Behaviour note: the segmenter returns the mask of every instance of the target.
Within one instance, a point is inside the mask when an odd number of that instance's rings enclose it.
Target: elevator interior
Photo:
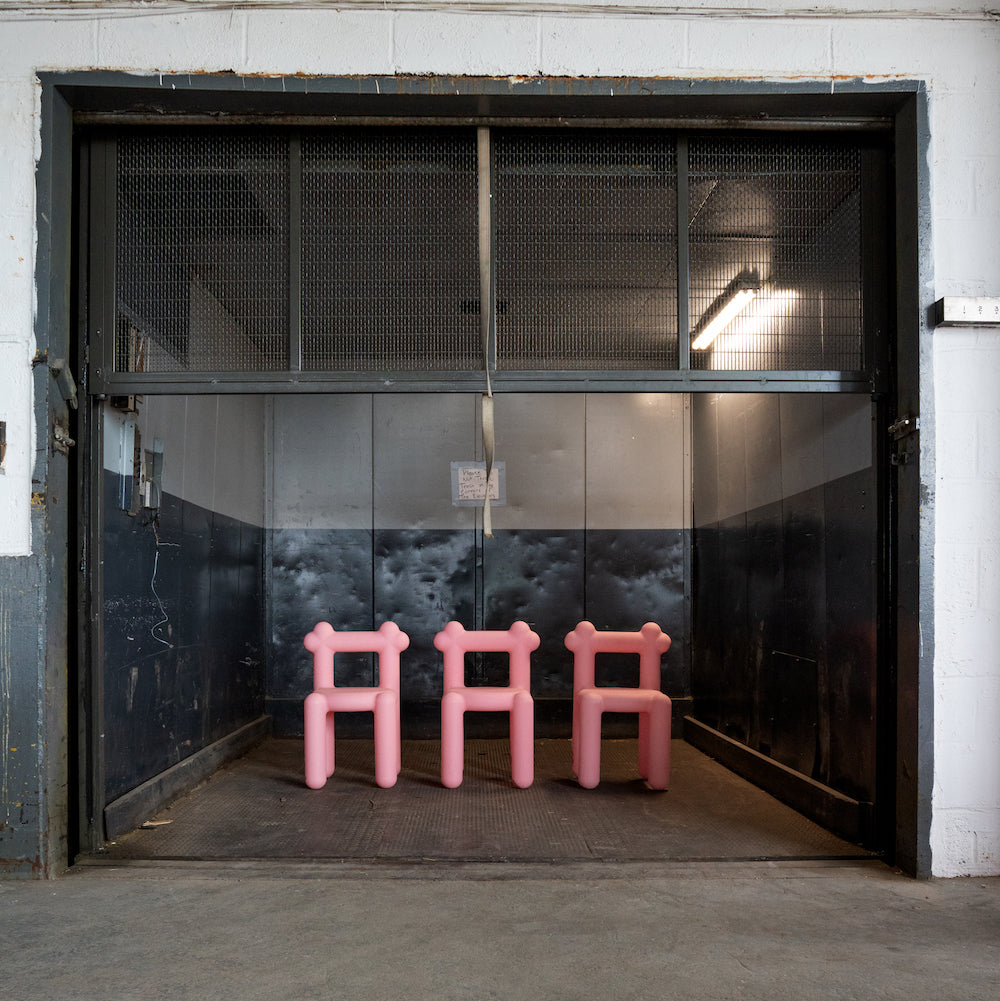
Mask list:
[[[390,618],[412,637],[403,659],[403,737],[436,738],[441,670],[432,636],[451,618],[470,628],[504,628],[523,618],[542,636],[532,672],[538,735],[567,736],[572,677],[563,637],[583,617],[606,629],[634,629],[651,618],[674,638],[662,681],[675,706],[675,730],[724,758],[735,749],[806,792],[804,806],[869,843],[877,791],[878,623],[886,574],[884,457],[873,429],[885,403],[886,147],[878,133],[776,134],[595,127],[354,126],[330,128],[96,128],[80,146],[89,199],[84,223],[91,407],[89,533],[98,569],[88,588],[95,628],[86,636],[94,722],[88,771],[95,814],[263,718],[280,738],[299,735],[311,669],[300,640],[322,618],[341,629],[371,629]],[[501,496],[492,509],[492,532],[456,491],[458,471],[485,458],[480,394],[493,392]],[[602,683],[632,684],[635,664],[612,656],[598,659]],[[339,683],[371,681],[371,657],[341,660]],[[482,684],[504,674],[503,662],[483,655],[468,670]],[[499,733],[497,720],[481,720],[482,737]]]
[[[853,800],[871,804],[875,791],[875,685],[876,516],[871,403],[866,397],[831,394],[632,394],[501,394],[496,397],[497,458],[504,463],[506,502],[493,508],[494,537],[483,537],[481,510],[452,501],[451,463],[480,458],[477,395],[145,396],[128,412],[105,405],[103,451],[105,801],[112,803],[172,766],[266,714],[277,737],[299,737],[312,666],[301,639],[321,619],[340,629],[372,629],[391,619],[412,637],[402,661],[403,737],[437,740],[442,667],[432,636],[452,618],[471,628],[504,628],[521,617],[542,636],[532,675],[538,738],[568,737],[573,661],[562,640],[582,617],[605,629],[634,629],[654,619],[674,638],[663,666],[663,688],[674,702],[675,737],[698,722]],[[375,668],[371,656],[338,657],[338,684],[370,684]],[[599,657],[602,683],[635,684],[633,657]],[[473,681],[504,683],[503,660],[483,657],[468,666]],[[504,721],[469,720],[470,736],[503,736]],[[347,715],[338,728],[345,737],[367,732]],[[629,735],[625,717],[608,735]]]

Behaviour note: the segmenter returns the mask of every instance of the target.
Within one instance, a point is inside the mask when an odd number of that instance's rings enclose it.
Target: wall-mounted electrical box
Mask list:
[[[934,322],[936,326],[1000,326],[1000,297],[943,297],[934,304]]]

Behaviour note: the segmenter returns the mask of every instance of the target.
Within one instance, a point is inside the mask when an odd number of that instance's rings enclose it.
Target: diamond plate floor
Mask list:
[[[188,859],[201,860],[272,859],[276,860],[513,861],[653,861],[871,858],[869,854],[827,832],[682,741],[672,741],[673,771],[670,791],[652,792],[637,776],[635,740],[604,741],[600,787],[582,790],[571,776],[569,741],[537,740],[535,784],[525,791],[510,784],[508,746],[505,740],[467,740],[465,780],[459,789],[445,789],[439,782],[439,744],[434,741],[404,741],[403,772],[392,790],[375,786],[371,741],[338,741],[336,773],[322,790],[310,790],[303,785],[301,740],[275,739],[263,744],[166,809],[146,826],[108,845],[102,858],[126,860]]]

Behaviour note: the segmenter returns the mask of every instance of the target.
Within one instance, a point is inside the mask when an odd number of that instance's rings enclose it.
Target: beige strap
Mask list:
[[[482,427],[484,454],[486,464],[485,477],[485,493],[483,509],[483,532],[485,537],[493,538],[492,529],[490,499],[490,481],[493,469],[495,442],[494,409],[494,401],[491,393],[483,393],[482,398]]]

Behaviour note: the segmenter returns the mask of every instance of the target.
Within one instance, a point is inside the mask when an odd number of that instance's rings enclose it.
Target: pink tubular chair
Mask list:
[[[603,711],[639,713],[638,764],[640,774],[653,789],[666,789],[669,783],[670,759],[671,701],[660,689],[660,658],[671,646],[671,639],[656,623],[646,622],[639,632],[599,632],[589,621],[582,621],[565,637],[565,645],[574,653],[574,686],[572,740],[573,772],[583,788],[595,788],[600,780],[601,726]],[[640,683],[638,688],[595,687],[595,653],[638,653],[640,657]]]
[[[393,622],[386,622],[375,632],[335,631],[328,622],[320,622],[304,639],[304,645],[314,656],[314,691],[306,697],[304,709],[305,743],[305,776],[307,787],[321,789],[334,771],[335,761],[334,717],[336,712],[371,711],[374,715],[375,767],[377,785],[384,788],[393,787],[401,770],[400,690],[400,652],[408,647],[410,640]],[[334,655],[341,652],[372,652],[378,654],[378,685],[374,687],[337,687],[334,682]]]
[[[433,645],[444,654],[444,691],[441,710],[441,776],[444,787],[455,788],[462,783],[464,768],[464,711],[510,711],[510,747],[512,778],[516,787],[527,788],[533,783],[533,702],[530,692],[530,653],[539,646],[540,638],[524,621],[517,621],[506,631],[466,631],[458,621],[451,621],[435,637]],[[470,651],[493,652],[509,652],[509,685],[505,687],[465,687],[465,654]]]

